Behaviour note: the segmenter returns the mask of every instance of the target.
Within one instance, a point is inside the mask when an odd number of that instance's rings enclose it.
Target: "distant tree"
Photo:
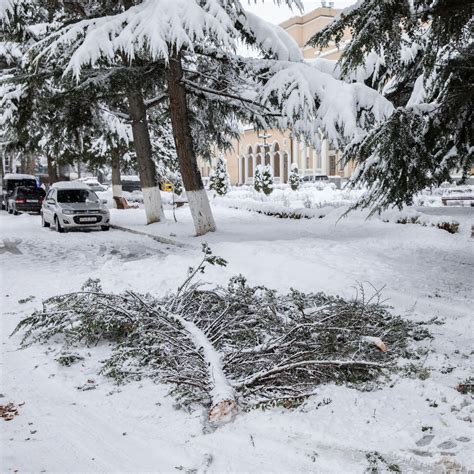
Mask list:
[[[261,192],[263,188],[263,169],[261,165],[257,165],[255,169],[253,186],[254,188],[257,192]]]
[[[271,166],[269,165],[265,165],[262,170],[262,189],[261,189],[265,195],[270,195],[273,191],[273,170]]]
[[[292,163],[291,166],[290,173],[288,178],[288,182],[292,190],[295,191],[299,189],[301,183],[301,179],[299,175],[298,165],[296,163]]]
[[[218,195],[223,196],[229,191],[230,185],[230,178],[227,169],[226,160],[222,156],[218,158],[215,170],[212,171],[210,175],[210,189],[214,190]]]

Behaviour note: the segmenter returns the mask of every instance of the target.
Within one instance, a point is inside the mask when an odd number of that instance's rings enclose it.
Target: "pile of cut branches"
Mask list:
[[[89,280],[79,292],[53,297],[43,303],[43,308],[20,322],[15,331],[25,330],[22,346],[53,339],[62,342],[65,352],[81,345],[93,346],[104,340],[112,345],[111,355],[103,363],[102,372],[120,382],[148,377],[163,383],[172,384],[174,393],[184,405],[199,403],[210,408],[210,420],[226,419],[236,412],[237,406],[248,408],[258,405],[279,403],[288,406],[314,393],[316,385],[329,382],[344,383],[366,388],[367,383],[396,368],[398,358],[411,358],[410,341],[430,336],[421,326],[392,315],[380,301],[378,292],[369,300],[363,293],[351,300],[319,293],[307,294],[294,290],[284,295],[262,286],[250,287],[243,276],[233,277],[226,287],[211,288],[195,280],[197,275],[203,272],[206,264],[225,265],[225,261],[213,255],[208,247],[204,246],[204,256],[198,267],[190,269],[186,281],[175,293],[160,297],[128,291],[121,294],[104,293],[98,280]]]

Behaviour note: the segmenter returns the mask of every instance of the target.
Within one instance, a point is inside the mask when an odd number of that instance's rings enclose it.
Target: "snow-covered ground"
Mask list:
[[[345,208],[335,208],[323,219],[280,219],[214,205],[218,232],[200,238],[192,237],[192,223],[187,206],[176,211],[177,224],[167,210],[167,223],[145,226],[144,210],[112,211],[112,223],[179,241],[186,247],[161,244],[147,237],[119,231],[57,233],[40,227],[40,217],[0,214],[0,238],[7,246],[0,255],[2,287],[2,354],[1,405],[12,402],[19,406],[19,415],[9,422],[1,420],[0,472],[41,472],[267,472],[363,472],[368,466],[367,453],[377,451],[385,459],[405,471],[434,472],[474,469],[472,421],[474,415],[472,395],[462,395],[454,388],[472,374],[473,326],[472,322],[474,245],[470,230],[474,215],[470,208],[418,209],[421,214],[460,222],[460,233],[452,235],[437,228],[411,224],[402,225],[356,213],[338,221]],[[372,393],[332,385],[321,387],[316,394],[297,410],[274,409],[240,414],[235,420],[211,433],[202,433],[202,413],[176,410],[166,388],[146,381],[117,387],[96,372],[105,348],[93,348],[84,363],[66,369],[54,362],[55,344],[18,350],[20,336],[8,337],[21,317],[31,312],[46,297],[78,289],[87,278],[100,278],[106,290],[118,291],[128,289],[161,294],[180,285],[188,267],[200,258],[200,242],[208,241],[214,253],[228,260],[227,268],[210,268],[202,278],[212,283],[225,283],[230,276],[241,273],[253,284],[262,284],[284,291],[292,287],[304,291],[321,291],[351,297],[358,282],[369,282],[378,288],[385,285],[384,294],[396,313],[421,322],[439,316],[445,324],[429,326],[433,336],[425,363],[427,378],[397,378]],[[33,295],[33,301],[19,302]],[[17,248],[21,255],[7,250]]]

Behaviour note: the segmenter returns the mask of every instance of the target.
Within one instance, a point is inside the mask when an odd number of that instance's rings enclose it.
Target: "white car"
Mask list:
[[[95,193],[91,190],[87,184],[75,181],[77,182],[59,182],[52,185],[43,202],[41,210],[42,223],[43,227],[47,227],[54,226],[55,230],[61,233],[72,228],[78,228],[99,227],[104,231],[110,230],[110,213],[108,209]]]

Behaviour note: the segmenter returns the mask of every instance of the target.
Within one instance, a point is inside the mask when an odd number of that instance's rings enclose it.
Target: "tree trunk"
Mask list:
[[[117,148],[113,148],[111,151],[111,157],[112,179],[112,188],[114,204],[114,207],[118,207],[117,202],[123,197],[122,188],[121,178],[120,161],[120,150]]]
[[[202,235],[216,230],[215,224],[207,195],[202,182],[194,149],[189,120],[185,88],[181,81],[183,74],[180,55],[176,54],[170,58],[167,76],[170,112],[174,138],[179,165],[197,235]]]
[[[129,105],[129,113],[132,119],[132,130],[140,178],[144,199],[146,215],[148,224],[164,220],[164,214],[162,204],[160,191],[157,180],[155,164],[152,159],[152,150],[146,113],[146,108],[141,90],[136,90],[128,93],[127,97]]]
[[[48,177],[48,183],[50,186],[54,183],[58,181],[57,180],[56,166],[51,156],[49,154],[47,157]]]

